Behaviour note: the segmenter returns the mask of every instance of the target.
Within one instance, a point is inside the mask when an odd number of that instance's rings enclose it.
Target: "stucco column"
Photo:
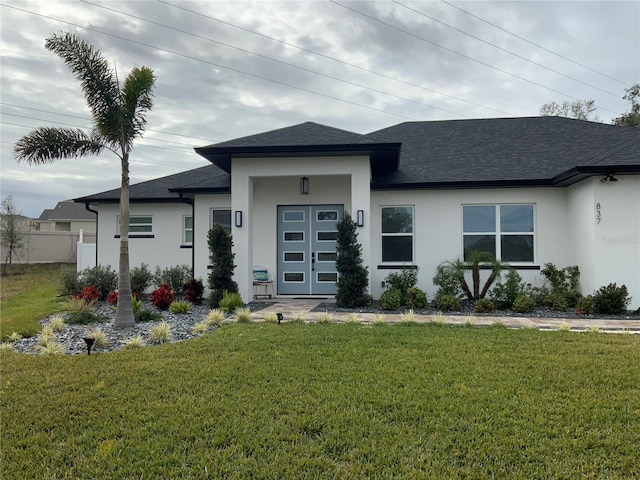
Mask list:
[[[369,284],[368,291],[371,295],[371,270],[374,266],[371,261],[371,242],[376,240],[371,238],[371,212],[370,189],[370,166],[368,158],[366,161],[358,162],[351,175],[351,215],[354,221],[357,221],[358,210],[362,210],[364,214],[364,225],[357,228],[358,241],[362,246],[362,254],[363,264],[369,267]]]
[[[253,195],[253,183],[247,167],[235,158],[232,164],[231,189],[231,209],[233,248],[236,266],[234,278],[238,285],[240,294],[245,302],[252,301],[252,270],[253,260],[252,235],[253,217],[252,213]],[[241,212],[242,218],[242,226],[236,227],[236,212]]]

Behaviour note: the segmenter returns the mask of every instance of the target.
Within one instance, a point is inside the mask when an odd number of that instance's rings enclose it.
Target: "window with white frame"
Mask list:
[[[413,262],[414,210],[414,206],[394,206],[392,207],[382,207],[381,211],[382,239],[382,262]]]
[[[227,233],[231,234],[231,209],[211,209],[211,227],[217,225],[221,225],[227,232]]]
[[[133,237],[137,235],[148,235],[153,233],[152,224],[152,216],[137,216],[132,215],[129,219],[129,235]],[[116,218],[116,235],[120,236],[120,217],[119,214]]]
[[[463,247],[464,259],[467,260],[470,252],[477,251],[490,253],[498,260],[503,262],[524,263],[533,263],[535,258],[534,245],[534,204],[510,204],[508,205],[463,205]]]
[[[193,245],[193,216],[183,216],[183,237],[182,241],[184,245]]]

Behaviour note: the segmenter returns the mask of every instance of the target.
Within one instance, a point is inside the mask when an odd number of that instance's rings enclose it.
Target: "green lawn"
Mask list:
[[[27,356],[1,351],[1,478],[264,478],[268,479],[377,478],[640,479],[640,337],[622,334],[577,333],[427,325],[422,326],[284,325],[244,324],[228,326],[193,341],[99,355],[64,357]]]
[[[59,300],[57,294],[61,269],[70,265],[66,264],[28,264],[26,265],[14,265],[12,269],[7,270],[11,274],[1,277],[0,300],[0,339],[15,331],[24,336],[34,336],[40,328],[39,320],[60,310]]]

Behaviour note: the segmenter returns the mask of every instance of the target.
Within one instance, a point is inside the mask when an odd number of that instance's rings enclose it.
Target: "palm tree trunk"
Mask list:
[[[120,245],[119,264],[118,287],[118,297],[114,327],[119,328],[129,327],[135,325],[135,320],[131,300],[131,288],[129,264],[129,250],[128,245],[130,208],[129,207],[129,176],[128,153],[124,152],[122,159],[122,174],[120,198]]]

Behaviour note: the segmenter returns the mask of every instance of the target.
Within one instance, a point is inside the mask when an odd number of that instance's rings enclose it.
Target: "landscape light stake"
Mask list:
[[[87,354],[90,355],[91,349],[96,339],[88,337],[83,337],[83,339],[87,346]]]
[[[278,324],[280,324],[284,317],[283,318],[283,314],[278,312],[277,314]]]

